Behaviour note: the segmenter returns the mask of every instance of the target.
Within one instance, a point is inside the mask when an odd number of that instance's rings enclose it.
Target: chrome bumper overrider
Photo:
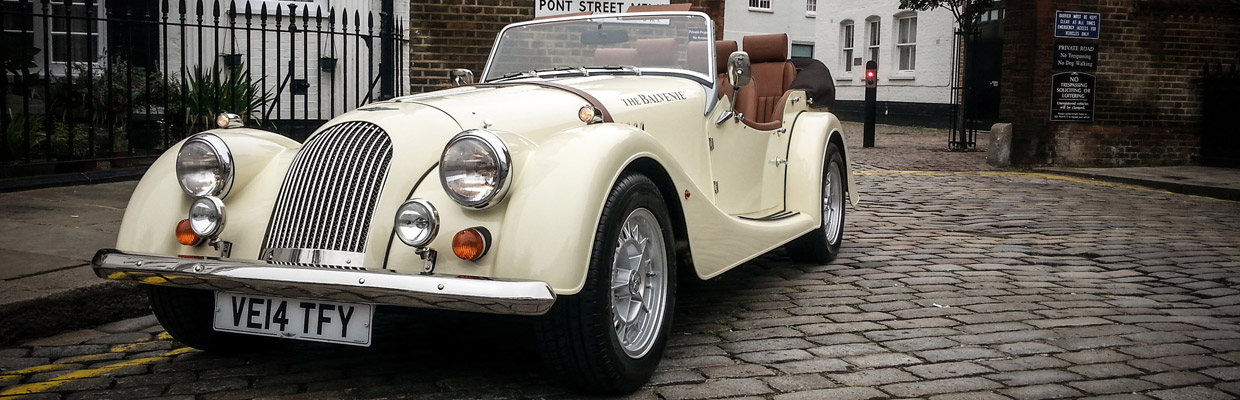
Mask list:
[[[266,264],[258,262],[195,259],[126,253],[113,249],[98,250],[92,262],[96,275],[102,278],[116,280],[132,280],[147,284],[199,289],[261,294],[273,296],[342,301],[422,308],[452,310],[499,314],[530,315],[543,315],[555,303],[556,295],[546,283],[533,281],[509,281],[474,279],[431,275],[402,274],[387,270],[346,270]]]

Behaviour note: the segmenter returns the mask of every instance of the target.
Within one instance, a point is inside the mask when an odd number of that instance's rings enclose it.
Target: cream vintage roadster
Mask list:
[[[702,13],[665,11],[564,17],[513,24],[501,30],[478,82],[465,69],[452,72],[460,87],[369,104],[330,121],[302,144],[277,134],[243,127],[237,115],[221,114],[219,128],[191,136],[157,159],[138,185],[126,210],[115,249],[101,249],[92,262],[99,277],[147,283],[155,315],[174,339],[203,350],[223,350],[272,337],[368,346],[379,305],[528,316],[550,367],[587,391],[613,393],[632,391],[644,384],[658,365],[672,322],[678,279],[709,279],[782,245],[794,259],[827,263],[837,254],[842,239],[845,201],[858,202],[837,118],[820,107],[831,100],[820,92],[795,88],[811,69],[799,74],[787,58],[787,35],[745,37],[742,53],[735,42],[716,42],[712,22]]]

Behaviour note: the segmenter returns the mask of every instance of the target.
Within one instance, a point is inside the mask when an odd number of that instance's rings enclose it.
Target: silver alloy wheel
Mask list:
[[[665,275],[667,268],[667,251],[661,227],[653,212],[644,208],[637,208],[628,215],[621,226],[614,254],[611,279],[611,309],[613,328],[624,351],[628,356],[636,359],[644,356],[652,349],[661,328],[666,306],[667,283]]]
[[[840,169],[837,163],[828,160],[828,167],[827,172],[823,178],[823,222],[827,245],[832,246],[840,240],[840,225],[842,225],[844,201],[843,200],[843,183]]]

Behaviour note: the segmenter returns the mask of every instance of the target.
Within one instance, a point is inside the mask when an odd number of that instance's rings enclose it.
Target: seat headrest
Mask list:
[[[638,50],[629,48],[600,48],[595,50],[594,59],[594,64],[602,66],[615,65],[636,65],[638,58]]]
[[[641,61],[641,66],[652,67],[672,67],[676,65],[676,47],[675,38],[657,38],[655,39],[640,39],[636,41],[634,46],[638,51]]]
[[[788,35],[782,34],[776,34],[745,36],[743,39],[743,48],[748,54],[752,63],[779,62],[787,61],[788,43]]]
[[[727,72],[727,62],[730,54],[738,50],[738,45],[736,41],[732,40],[720,40],[715,42],[717,55],[716,59],[717,67],[717,73],[722,74]]]

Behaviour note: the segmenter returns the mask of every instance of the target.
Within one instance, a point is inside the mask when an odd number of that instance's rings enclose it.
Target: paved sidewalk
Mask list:
[[[1168,167],[1089,168],[1072,168],[1064,167],[1044,168],[1040,170],[1054,173],[1133,184],[1155,188],[1177,193],[1240,201],[1240,169],[1234,169],[1198,166],[1174,166]]]
[[[97,279],[88,264],[98,248],[112,247],[129,197],[137,181],[41,189],[0,194],[0,247],[6,256],[0,262],[0,343],[7,343],[19,338],[39,337],[65,330],[109,322],[146,312],[146,298],[131,285]]]

